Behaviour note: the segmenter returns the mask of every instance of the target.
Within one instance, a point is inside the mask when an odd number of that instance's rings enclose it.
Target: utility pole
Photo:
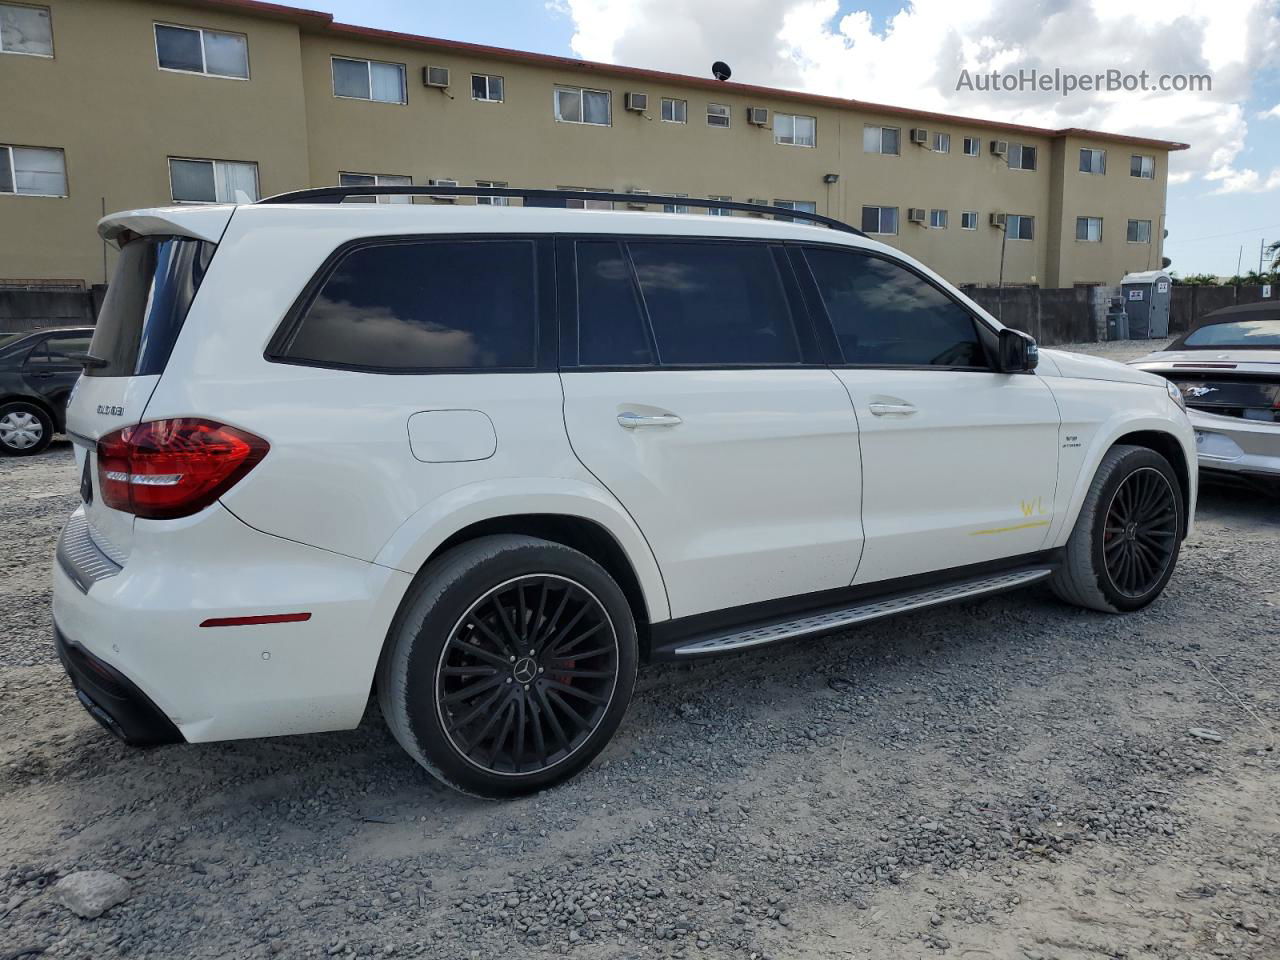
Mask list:
[[[1235,273],[1235,277],[1239,277],[1242,261],[1243,249],[1243,245],[1241,245],[1238,252],[1237,269]]]
[[[1260,274],[1264,274],[1264,262],[1266,246],[1265,237],[1260,242],[1259,262],[1258,273]]]

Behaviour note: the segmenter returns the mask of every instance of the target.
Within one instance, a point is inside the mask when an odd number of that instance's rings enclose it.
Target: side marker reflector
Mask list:
[[[199,627],[220,627],[309,621],[312,613],[306,612],[295,613],[268,615],[215,618],[205,619]]]

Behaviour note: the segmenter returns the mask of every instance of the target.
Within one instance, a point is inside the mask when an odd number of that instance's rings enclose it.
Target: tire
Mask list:
[[[633,692],[638,659],[636,629],[628,602],[616,582],[591,558],[564,545],[525,536],[485,536],[458,546],[428,564],[411,587],[391,627],[378,668],[377,689],[382,712],[393,735],[410,756],[443,782],[467,794],[496,798],[532,793],[575,776],[605,747],[620,724]]]
[[[13,401],[0,405],[0,455],[13,456],[31,456],[43,452],[52,442],[55,427],[51,416],[39,405],[25,401]]]
[[[1175,472],[1165,457],[1147,448],[1117,444],[1106,453],[1095,474],[1066,547],[1063,564],[1048,581],[1060,600],[1082,607],[1110,613],[1132,612],[1148,605],[1160,595],[1174,571],[1186,525],[1182,488]]]

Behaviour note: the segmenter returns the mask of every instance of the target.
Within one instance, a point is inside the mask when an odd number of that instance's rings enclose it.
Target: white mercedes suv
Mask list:
[[[782,223],[745,204],[724,204],[745,217],[551,209],[556,192],[507,190],[526,206],[336,203],[353,191],[323,187],[248,205],[142,209],[105,217],[99,231],[121,254],[68,415],[84,499],[61,535],[54,572],[55,643],[84,707],[130,743],[195,742],[354,728],[375,691],[392,733],[412,757],[448,784],[485,797],[525,793],[571,777],[603,749],[621,722],[640,662],[699,657],[838,631],[874,618],[1045,581],[1063,601],[1111,613],[1138,610],[1156,599],[1169,580],[1196,506],[1195,441],[1179,394],[1165,379],[1111,362],[1036,348],[922,264],[841,224],[797,211]],[[451,188],[377,187],[358,192],[443,194]]]

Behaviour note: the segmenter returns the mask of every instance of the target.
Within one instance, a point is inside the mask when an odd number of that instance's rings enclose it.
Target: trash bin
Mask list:
[[[1126,298],[1122,296],[1111,297],[1109,308],[1106,315],[1106,339],[1111,340],[1129,340],[1129,318],[1125,308]]]
[[[1169,334],[1170,308],[1172,281],[1169,275],[1163,271],[1146,271],[1124,275],[1122,282],[1125,301],[1124,306],[1129,318],[1129,334],[1134,339],[1166,338]]]

